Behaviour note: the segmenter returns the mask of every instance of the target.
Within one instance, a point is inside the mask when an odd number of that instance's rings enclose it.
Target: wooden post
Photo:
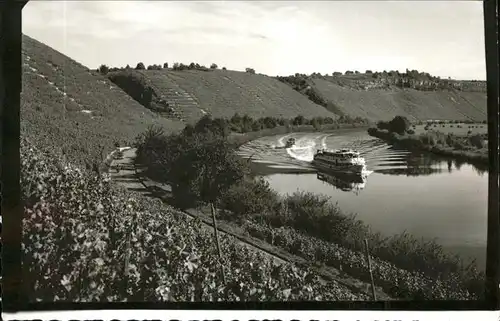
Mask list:
[[[374,282],[372,270],[370,257],[369,254],[368,240],[366,239],[364,240],[365,246],[366,256],[368,264],[371,282],[372,292],[373,300],[375,301],[377,300],[375,291],[375,287]]]
[[[218,237],[218,232],[216,222],[216,213],[215,208],[213,204],[213,202],[210,202],[213,223],[214,229],[215,240],[217,248],[219,258],[219,262],[221,267],[222,276],[224,284],[226,283],[224,269],[224,267],[222,263],[222,256],[220,248],[220,245]]]

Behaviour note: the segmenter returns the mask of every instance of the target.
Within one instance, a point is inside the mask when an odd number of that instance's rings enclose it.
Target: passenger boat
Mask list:
[[[294,138],[289,138],[291,139],[288,139],[285,145],[285,148],[290,148],[294,146],[296,142]]]
[[[312,165],[323,171],[328,171],[336,173],[342,173],[361,174],[366,171],[365,159],[361,157],[359,152],[352,150],[348,149],[330,150],[325,149],[321,149],[316,152],[313,159]]]

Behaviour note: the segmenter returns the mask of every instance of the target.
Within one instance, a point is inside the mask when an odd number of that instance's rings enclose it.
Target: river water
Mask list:
[[[380,140],[369,136],[365,130],[351,129],[328,134],[324,133],[299,133],[261,138],[239,147],[238,154],[245,158],[250,158],[254,170],[259,175],[265,177],[273,189],[282,194],[290,194],[298,190],[308,191],[329,196],[345,212],[357,214],[357,218],[370,225],[372,229],[388,236],[406,231],[417,237],[428,239],[434,239],[446,249],[461,256],[466,260],[476,259],[479,267],[485,269],[486,249],[488,174],[469,164],[392,148]],[[365,180],[321,175],[309,164],[317,148],[350,148],[358,150],[366,160],[369,173]],[[289,137],[296,138],[296,146],[289,149],[282,148]]]

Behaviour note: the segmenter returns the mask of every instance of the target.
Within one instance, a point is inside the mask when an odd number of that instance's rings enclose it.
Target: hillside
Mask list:
[[[232,117],[235,113],[246,114],[255,118],[269,116],[291,118],[301,114],[308,117],[320,116],[336,118],[335,114],[312,102],[306,97],[295,91],[288,86],[270,77],[242,72],[221,70],[212,70],[208,71],[192,70],[175,71],[166,69],[160,70],[134,70],[130,69],[109,73],[108,77],[119,86],[144,105],[172,119],[181,119],[187,122],[193,122],[206,114],[210,114],[214,117]]]
[[[115,141],[123,142],[133,140],[136,135],[144,131],[151,123],[164,127],[166,131],[177,130],[184,126],[180,123],[160,117],[138,103],[102,75],[90,71],[84,66],[51,48],[27,36],[23,36],[23,87],[21,97],[21,134],[37,141],[40,146],[51,146],[55,152],[63,152],[71,160],[80,164],[92,163],[102,153],[106,153],[112,149]]]
[[[486,108],[486,91],[484,82],[441,80],[431,76],[421,77],[406,75],[385,76],[381,74],[372,75],[363,74],[328,76],[315,75],[314,76],[298,75],[287,77],[278,77],[281,81],[288,84],[297,91],[310,96],[314,92],[314,98],[326,107],[338,114],[346,114],[353,117],[360,117],[375,121],[392,119],[395,115],[403,115],[413,120],[443,119],[480,121],[487,119]]]

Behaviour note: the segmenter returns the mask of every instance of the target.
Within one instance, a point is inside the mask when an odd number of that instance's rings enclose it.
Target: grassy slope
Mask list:
[[[340,110],[349,115],[363,117],[373,120],[389,120],[398,115],[403,115],[411,119],[425,120],[430,119],[465,119],[482,120],[486,119],[486,94],[481,92],[450,91],[446,90],[438,91],[420,91],[412,89],[402,90],[394,87],[388,90],[380,89],[363,90],[353,89],[348,86],[341,86],[338,82],[328,79],[312,79],[313,85],[324,98],[336,104]]]
[[[111,151],[114,140],[125,141],[132,140],[137,134],[143,132],[151,123],[165,127],[167,131],[181,128],[182,124],[161,118],[139,104],[101,75],[90,73],[86,67],[45,45],[27,36],[23,36],[23,89],[21,97],[21,120],[22,134],[35,139],[42,146],[52,146],[57,151],[63,150],[70,159],[81,164],[100,153],[100,147],[104,148],[104,152]],[[91,113],[81,112],[88,109]]]
[[[336,116],[319,105],[315,104],[299,93],[293,90],[288,86],[270,77],[234,71],[213,70],[207,72],[194,70],[174,71],[168,70],[154,71],[147,70],[145,71],[138,71],[152,82],[154,87],[159,91],[158,95],[166,93],[173,88],[179,87],[196,100],[198,107],[211,114],[215,117],[232,117],[235,113],[246,114],[252,117],[273,116],[294,117],[300,114],[308,117],[323,116],[335,118]],[[202,116],[203,112],[193,113],[188,110],[183,110],[184,113],[193,114],[192,118]]]

